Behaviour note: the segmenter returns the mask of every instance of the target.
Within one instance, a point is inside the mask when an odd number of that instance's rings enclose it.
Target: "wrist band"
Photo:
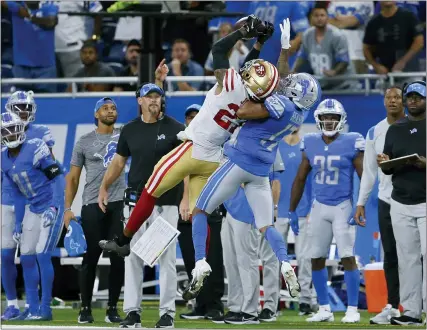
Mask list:
[[[71,206],[70,208],[66,208],[63,212],[64,213],[68,211],[71,211]]]

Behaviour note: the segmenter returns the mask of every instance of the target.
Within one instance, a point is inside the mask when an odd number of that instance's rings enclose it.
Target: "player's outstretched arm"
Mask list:
[[[277,63],[277,67],[279,72],[280,77],[284,77],[288,75],[290,73],[289,60],[289,55],[291,46],[290,41],[290,23],[289,18],[287,18],[283,20],[283,24],[280,24],[281,34],[281,50],[279,58]]]
[[[263,103],[256,103],[252,101],[247,101],[242,105],[236,113],[236,114],[239,119],[245,120],[249,120],[260,119],[268,118],[270,114]]]
[[[302,160],[292,186],[290,204],[289,211],[294,213],[302,197],[304,190],[305,184],[307,177],[311,170],[311,166],[305,152],[302,152]]]
[[[215,43],[212,48],[213,62],[214,73],[217,80],[218,84],[222,87],[224,77],[226,70],[230,67],[228,55],[229,51],[233,48],[237,41],[245,37],[250,38],[257,37],[262,34],[265,28],[261,20],[254,15],[250,15],[243,26],[237,30],[229,34]]]
[[[251,50],[247,55],[243,64],[242,67],[244,66],[246,62],[256,59],[260,58],[260,52],[263,46],[268,39],[273,35],[274,31],[274,26],[272,23],[265,21],[264,24],[266,28],[265,33],[259,36],[256,42],[253,46]]]

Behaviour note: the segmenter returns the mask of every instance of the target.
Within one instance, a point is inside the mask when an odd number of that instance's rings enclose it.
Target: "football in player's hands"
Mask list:
[[[239,29],[242,27],[246,30],[246,34],[244,38],[241,38],[244,40],[248,40],[259,36],[265,34],[266,30],[266,28],[262,21],[259,18],[254,15],[249,15],[249,16],[241,18],[240,20],[236,22],[235,27],[235,29]]]
[[[274,26],[272,23],[265,21],[264,23],[265,29],[264,33],[259,36],[257,40],[259,43],[263,44],[273,35],[274,31]]]

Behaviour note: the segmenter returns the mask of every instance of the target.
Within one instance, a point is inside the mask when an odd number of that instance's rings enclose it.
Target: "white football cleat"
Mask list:
[[[344,317],[341,320],[342,323],[359,323],[360,321],[360,313],[356,311],[349,311],[347,310]]]
[[[320,306],[318,312],[311,317],[307,318],[306,321],[309,322],[333,322],[334,320],[334,315],[331,311],[327,310]]]
[[[283,261],[281,267],[281,272],[285,280],[290,296],[293,298],[299,297],[299,296],[301,289],[296,275],[290,263]]]
[[[374,317],[370,319],[370,324],[374,324],[385,325],[390,324],[390,321],[392,317],[400,317],[401,315],[399,310],[392,307],[392,305],[388,304],[382,309],[382,311]]]
[[[205,258],[197,261],[195,267],[192,271],[192,280],[189,285],[184,291],[182,295],[183,299],[186,301],[196,298],[198,294],[203,286],[205,279],[209,276],[212,271],[210,265],[207,263]]]

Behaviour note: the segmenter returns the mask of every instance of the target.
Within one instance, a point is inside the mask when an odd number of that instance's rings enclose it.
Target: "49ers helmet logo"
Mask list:
[[[266,73],[266,69],[265,69],[264,65],[258,63],[254,65],[256,74],[260,77],[264,77]]]

